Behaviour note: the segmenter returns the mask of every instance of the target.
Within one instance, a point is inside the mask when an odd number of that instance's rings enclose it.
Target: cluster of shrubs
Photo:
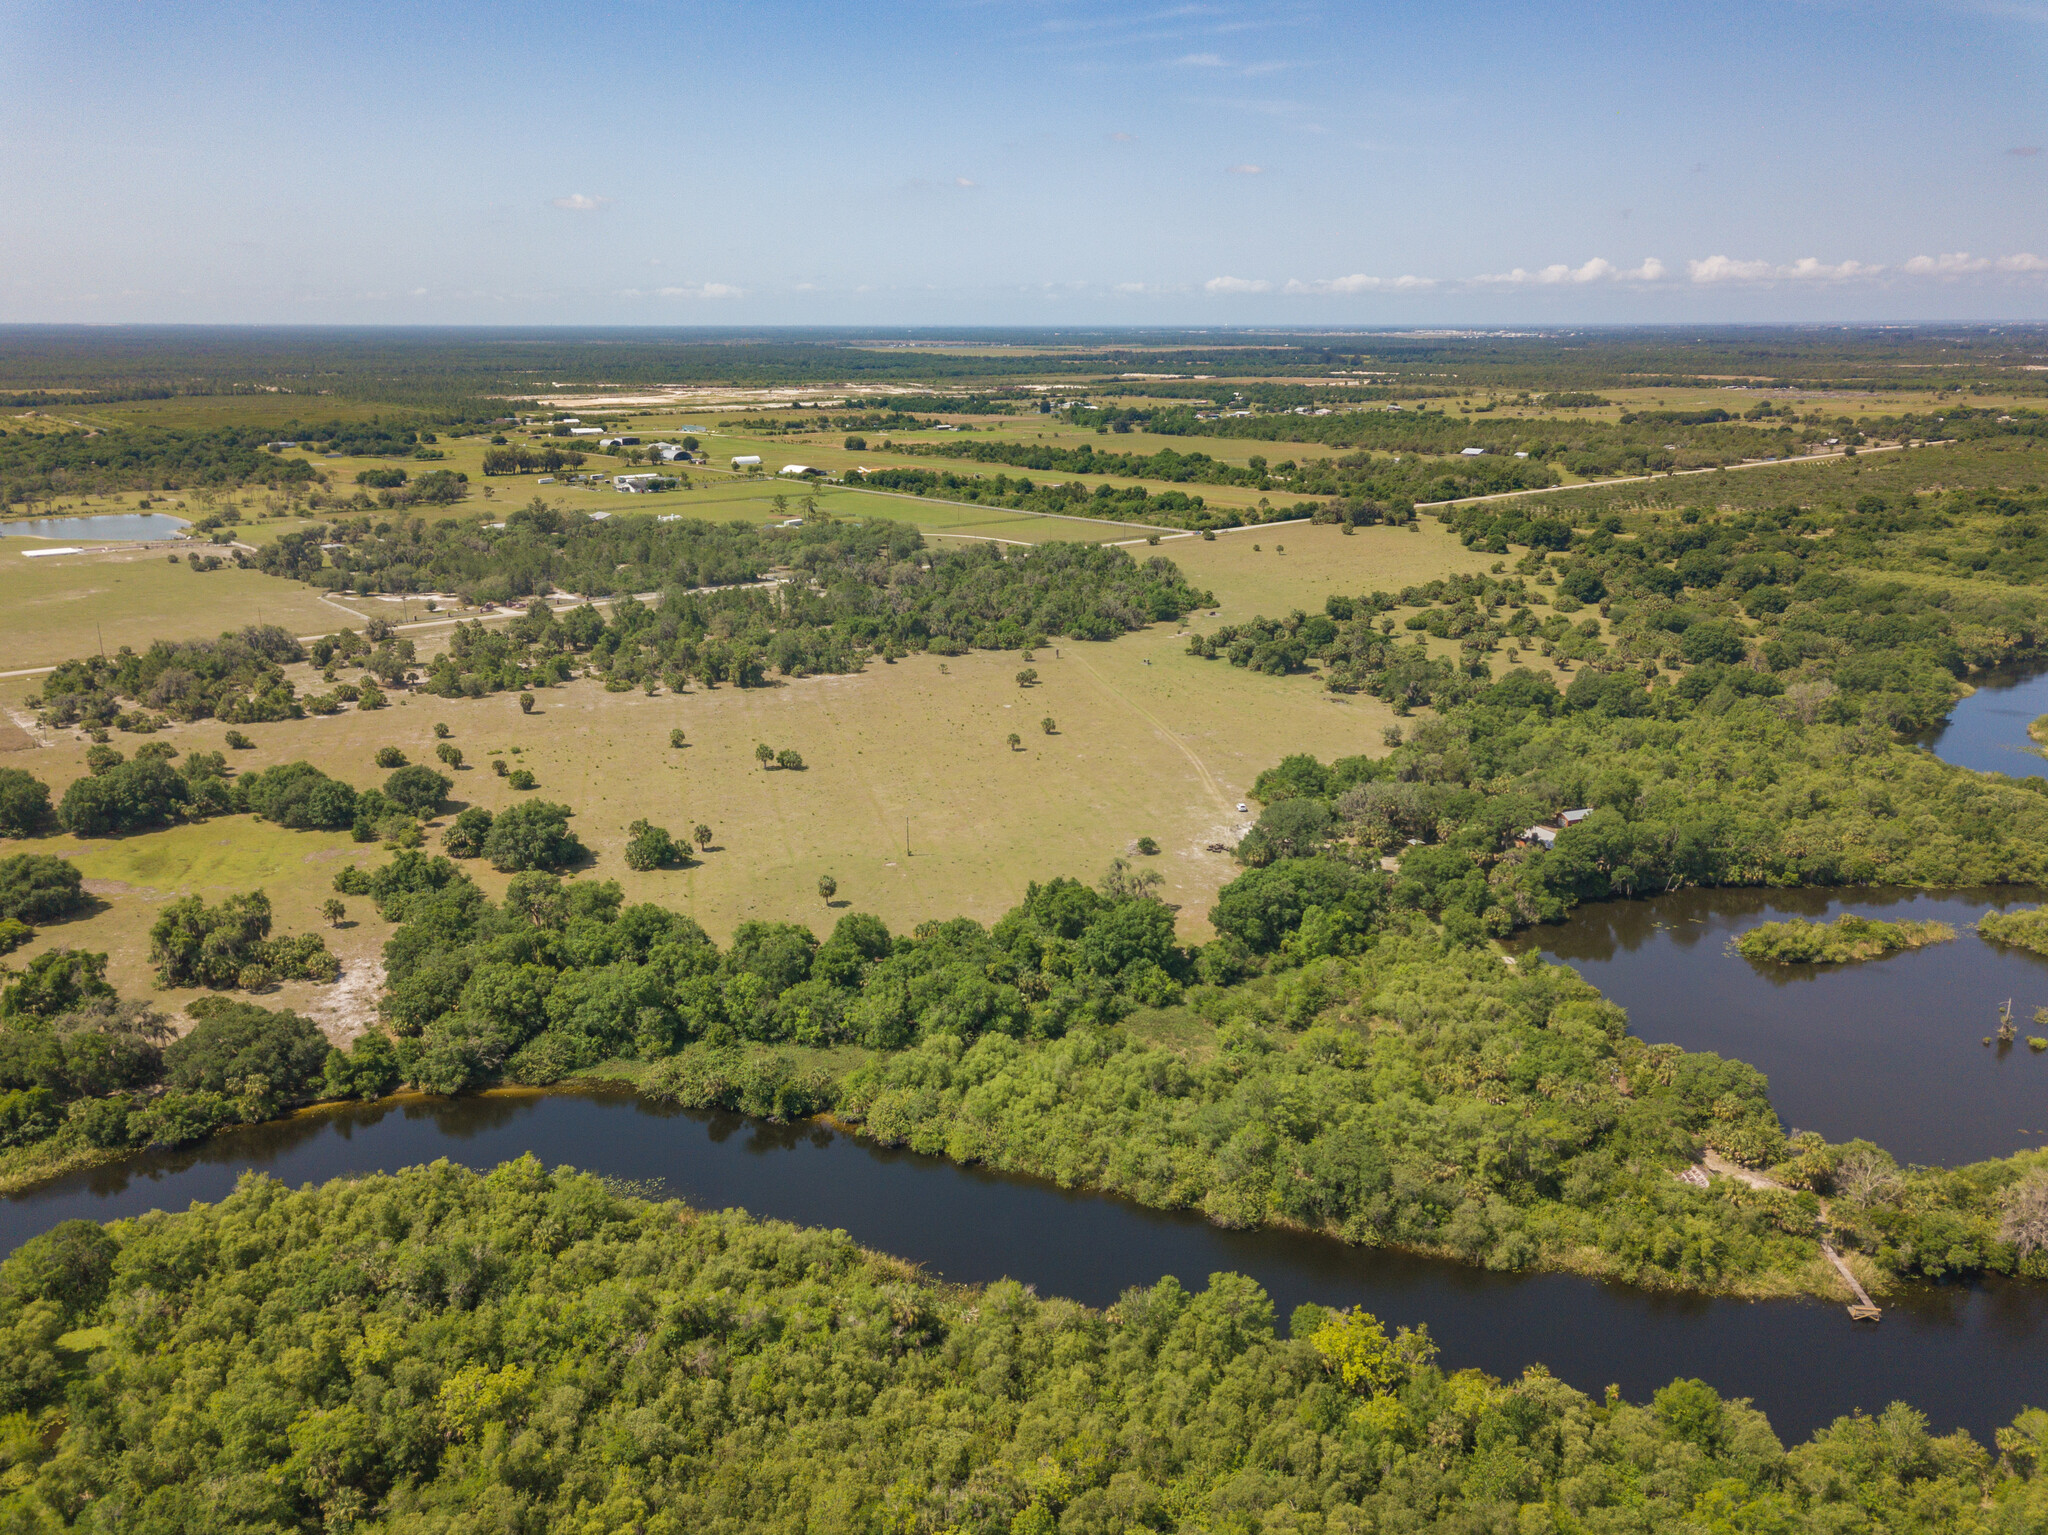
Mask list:
[[[173,1041],[168,1018],[143,1002],[121,1000],[105,977],[107,955],[56,949],[39,956],[0,993],[0,1148],[36,1147],[59,1156],[80,1151],[174,1146],[197,1141],[227,1126],[272,1118],[293,1104],[321,1096],[374,1096],[398,1085],[395,1058],[383,1036],[368,1036],[349,1052],[334,1051],[316,1025],[298,1014],[218,996],[203,998],[187,1010],[197,1020],[189,1032]]]

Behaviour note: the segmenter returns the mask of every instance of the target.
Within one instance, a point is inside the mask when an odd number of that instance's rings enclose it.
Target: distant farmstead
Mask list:
[[[654,473],[632,473],[612,476],[612,485],[615,490],[627,493],[648,493],[660,488],[665,477]]]

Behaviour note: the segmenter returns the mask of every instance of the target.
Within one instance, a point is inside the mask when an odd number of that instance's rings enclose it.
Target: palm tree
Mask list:
[[[759,743],[754,750],[754,756],[764,770],[774,762],[776,755],[774,749],[765,743]]]
[[[829,905],[837,892],[837,883],[832,875],[821,875],[817,883],[817,887],[820,898]]]
[[[1019,749],[1021,745],[1021,738],[1019,734],[1015,732],[1011,732],[1007,737],[1007,744],[1012,751]]]
[[[701,849],[708,850],[713,838],[713,831],[707,824],[699,823],[693,829],[693,838]]]

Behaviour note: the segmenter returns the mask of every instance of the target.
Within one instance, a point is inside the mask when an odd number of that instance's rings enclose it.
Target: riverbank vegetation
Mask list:
[[[1886,921],[1844,912],[1832,923],[1819,923],[1797,918],[1763,924],[1742,934],[1733,945],[1745,959],[1772,964],[1836,964],[1877,958],[1955,939],[1955,929],[1949,924],[1937,921]]]
[[[1995,943],[2027,949],[2035,953],[2048,954],[2048,908],[2037,907],[2011,912],[1987,912],[1976,924],[1977,931],[1986,939]]]
[[[1439,1366],[1426,1332],[1388,1332],[1368,1315],[1300,1306],[1283,1328],[1257,1284],[1224,1272],[1193,1293],[1170,1276],[1100,1312],[1012,1284],[945,1288],[836,1234],[623,1197],[594,1178],[524,1159],[480,1176],[445,1164],[296,1190],[250,1175],[220,1204],[99,1226],[74,1221],[28,1243],[0,1269],[6,1471],[0,1517],[16,1528],[155,1531],[438,1527],[487,1517],[496,1527],[721,1531],[1279,1529],[1333,1532],[1389,1529],[1884,1530],[1891,1535],[2019,1535],[2048,1519],[2048,1418],[2027,1411],[1987,1449],[1962,1432],[1939,1437],[1905,1404],[1836,1422],[1788,1451],[1760,1412],[1697,1381],[1675,1381],[1644,1404],[1586,1397],[1535,1365],[1514,1381]]]
[[[542,1085],[628,1063],[646,1088],[682,1102],[792,1118],[829,1111],[880,1141],[1203,1213],[1226,1226],[1289,1225],[1506,1268],[1565,1267],[1656,1286],[1763,1293],[1832,1287],[1817,1261],[1821,1195],[1835,1194],[1835,1235],[1896,1275],[2048,1271],[2048,1247],[2007,1219],[2042,1170],[2025,1156],[1957,1171],[1894,1168],[1877,1148],[1788,1140],[1752,1067],[1628,1037],[1622,1015],[1568,970],[1498,955],[1423,918],[1407,881],[1328,858],[1278,860],[1226,887],[1210,919],[1220,936],[1194,951],[1176,943],[1171,911],[1127,879],[1042,884],[991,928],[962,918],[895,935],[871,915],[847,913],[824,940],[795,923],[745,922],[722,951],[690,919],[652,904],[626,905],[616,884],[523,871],[495,903],[452,861],[402,849],[378,870],[340,875],[341,893],[370,898],[397,927],[385,948],[387,1030],[353,1047],[378,1063],[359,1083],[347,1068],[300,1093],[349,1094],[403,1083],[453,1093],[505,1080]],[[1769,1192],[1724,1179],[1702,1191],[1674,1177],[1709,1151],[1776,1173],[1790,1188]],[[52,1120],[31,1141],[87,1132]],[[1166,1044],[1147,1020],[1175,1021]]]

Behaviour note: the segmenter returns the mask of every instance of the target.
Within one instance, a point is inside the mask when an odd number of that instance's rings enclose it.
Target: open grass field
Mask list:
[[[451,804],[502,809],[520,796],[489,768],[494,752],[536,773],[535,795],[569,804],[595,861],[579,877],[618,879],[629,895],[686,910],[723,942],[744,919],[797,920],[824,932],[846,907],[826,908],[815,894],[819,874],[838,879],[841,899],[903,931],[933,917],[997,918],[1031,882],[1066,874],[1091,881],[1144,835],[1159,841],[1158,868],[1186,941],[1205,939],[1214,892],[1240,870],[1208,844],[1234,842],[1252,818],[1237,811],[1257,773],[1291,750],[1333,756],[1378,750],[1391,713],[1374,699],[1330,696],[1311,675],[1275,679],[1188,656],[1177,626],[1159,625],[1105,644],[1061,644],[1034,657],[1040,685],[1018,688],[1016,653],[976,652],[947,661],[919,655],[854,676],[806,678],[763,689],[616,694],[587,679],[544,692],[530,717],[507,694],[478,700],[411,697],[385,710],[244,727],[257,746],[230,756],[240,772],[302,758],[361,787],[382,781],[373,753],[387,743],[432,763],[434,722],[447,721],[466,759]],[[103,949],[124,992],[148,993],[147,930],[162,902],[189,891],[213,900],[259,886],[273,898],[280,932],[313,929],[339,867],[385,856],[340,834],[287,832],[243,816],[117,839],[46,838],[35,846],[75,858],[106,904],[97,914],[48,928],[16,961],[51,945]],[[1319,605],[1326,592],[1392,588],[1486,563],[1440,531],[1363,530],[1351,537],[1304,525],[1283,529],[1286,554],[1245,533],[1162,544],[1220,604],[1196,626]],[[349,900],[351,924],[326,936],[346,968],[337,988],[291,983],[275,994],[344,1034],[367,1019],[385,927],[365,901]],[[643,817],[683,835],[700,820],[714,828],[713,849],[693,868],[633,874],[621,860],[627,824]],[[52,745],[0,756],[41,776],[58,792],[83,771],[86,742],[67,732]],[[206,721],[161,735],[182,750],[220,750],[225,727]],[[751,754],[758,741],[802,753],[804,771],[762,771]],[[0,697],[17,705],[35,679],[0,682]],[[470,865],[494,894],[505,878]],[[201,577],[164,565],[196,587],[227,574]],[[679,751],[666,743],[678,725],[690,743]],[[279,593],[300,589],[251,575]],[[424,651],[438,631],[417,631]]]
[[[278,623],[299,634],[331,632],[349,621],[309,587],[227,567],[200,575],[184,562],[170,563],[163,549],[123,551],[111,554],[24,559],[23,549],[54,547],[45,541],[7,537],[0,546],[0,671],[42,667],[97,650],[103,637],[109,655],[124,644],[143,650],[156,639],[208,637],[255,622]]]

